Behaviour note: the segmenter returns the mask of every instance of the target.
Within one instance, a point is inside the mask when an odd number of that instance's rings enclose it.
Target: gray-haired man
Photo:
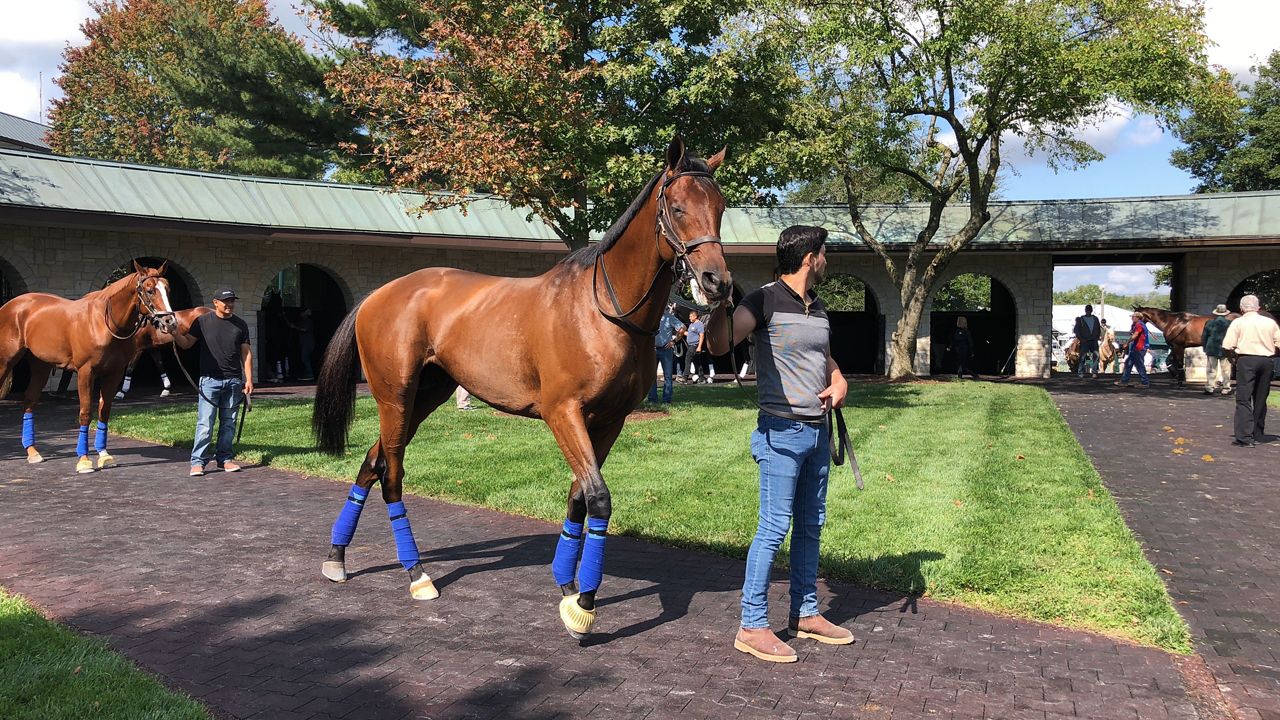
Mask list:
[[[1221,347],[1236,354],[1237,390],[1233,445],[1251,447],[1265,440],[1264,426],[1274,357],[1280,344],[1280,327],[1274,319],[1261,315],[1259,299],[1254,295],[1245,295],[1240,302],[1242,316],[1233,320],[1228,328]]]

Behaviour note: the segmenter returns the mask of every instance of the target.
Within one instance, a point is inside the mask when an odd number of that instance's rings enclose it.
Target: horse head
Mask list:
[[[135,260],[134,265],[136,277],[135,290],[141,311],[149,322],[153,324],[160,330],[167,333],[173,332],[178,324],[169,299],[169,282],[164,276],[169,261],[165,261],[157,268],[144,267]]]
[[[728,299],[732,290],[732,279],[724,256],[720,230],[726,203],[712,176],[725,159],[727,147],[705,161],[688,154],[683,140],[677,135],[667,147],[666,164],[658,191],[657,223],[659,232],[667,241],[659,243],[659,254],[663,262],[674,263],[678,271],[690,275],[691,288],[699,302],[714,304]]]

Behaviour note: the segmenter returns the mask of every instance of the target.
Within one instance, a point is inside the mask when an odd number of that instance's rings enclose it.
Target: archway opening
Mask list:
[[[260,374],[264,380],[305,382],[313,379],[328,343],[347,314],[348,309],[344,293],[338,281],[325,269],[316,265],[301,263],[280,269],[265,290],[258,318],[258,351],[260,355]]]
[[[828,276],[816,290],[826,306],[831,330],[831,349],[833,358],[844,374],[882,374],[884,370],[884,319],[877,299],[862,280],[853,275],[841,273]]]
[[[1234,312],[1239,312],[1240,299],[1245,295],[1252,294],[1258,296],[1262,308],[1274,314],[1280,312],[1280,269],[1272,269],[1256,273],[1246,278],[1237,285],[1228,296],[1227,303],[1229,309]]]
[[[23,294],[28,291],[15,268],[2,258],[0,258],[0,307],[19,295]],[[24,392],[30,380],[30,370],[25,359],[15,366],[12,372],[12,379],[9,390],[14,394]],[[0,380],[0,387],[4,382]]]
[[[959,367],[954,345],[958,317],[965,317],[973,341],[972,356],[966,366],[979,374],[1006,375],[1013,373],[1017,334],[1016,305],[1011,292],[1000,282],[983,273],[966,273],[957,276],[938,289],[934,295],[930,317],[931,329],[931,374],[955,373]]]

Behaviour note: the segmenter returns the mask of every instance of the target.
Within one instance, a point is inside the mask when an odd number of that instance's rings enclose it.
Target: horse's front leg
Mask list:
[[[44,387],[50,375],[53,366],[36,359],[33,355],[29,355],[30,381],[24,394],[23,413],[22,443],[27,453],[27,461],[32,464],[39,463],[44,459],[35,447],[35,424],[34,415]]]
[[[98,454],[97,469],[103,469],[116,466],[116,459],[107,451],[108,427],[112,403],[118,389],[120,388],[124,372],[123,370],[116,370],[104,375],[99,389],[98,404],[98,419],[94,441],[95,450]]]
[[[89,418],[90,420],[93,398],[93,382],[96,369],[89,365],[85,365],[77,369],[77,386],[79,402],[79,420],[78,435],[76,451],[78,459],[75,472],[82,474],[94,472],[95,468],[93,463],[88,456]]]
[[[595,620],[595,597],[602,580],[604,550],[611,510],[611,497],[600,470],[603,460],[621,428],[622,422],[598,432],[595,439],[587,430],[579,408],[575,407],[547,415],[546,420],[574,475],[569,494],[566,518],[552,565],[553,577],[563,593],[559,608],[562,621],[571,636],[581,640],[591,631]]]

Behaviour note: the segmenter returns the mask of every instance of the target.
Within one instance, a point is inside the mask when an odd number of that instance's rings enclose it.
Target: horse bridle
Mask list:
[[[681,240],[675,229],[668,200],[666,194],[667,188],[680,178],[689,177],[701,177],[709,179],[715,184],[713,174],[705,171],[683,171],[673,175],[663,181],[658,190],[655,235],[657,244],[665,239],[675,255],[669,263],[662,263],[645,293],[631,309],[624,312],[603,262],[603,252],[597,255],[593,268],[593,299],[600,314],[609,320],[633,332],[648,336],[655,336],[659,329],[648,330],[627,319],[649,300],[664,270],[670,270],[677,283],[694,276],[688,257],[692,249],[707,243],[722,243],[721,237],[713,235],[703,235],[686,242]],[[603,276],[607,292],[616,315],[612,315],[599,305],[598,276]]]
[[[105,322],[109,333],[117,340],[126,340],[134,337],[143,325],[148,322],[159,330],[161,320],[167,316],[171,317],[176,315],[173,311],[160,311],[143,290],[145,283],[149,276],[138,274],[134,291],[136,296],[146,312],[139,316],[129,334],[123,336],[117,335],[112,327],[111,310],[111,297],[107,295],[104,311]]]

